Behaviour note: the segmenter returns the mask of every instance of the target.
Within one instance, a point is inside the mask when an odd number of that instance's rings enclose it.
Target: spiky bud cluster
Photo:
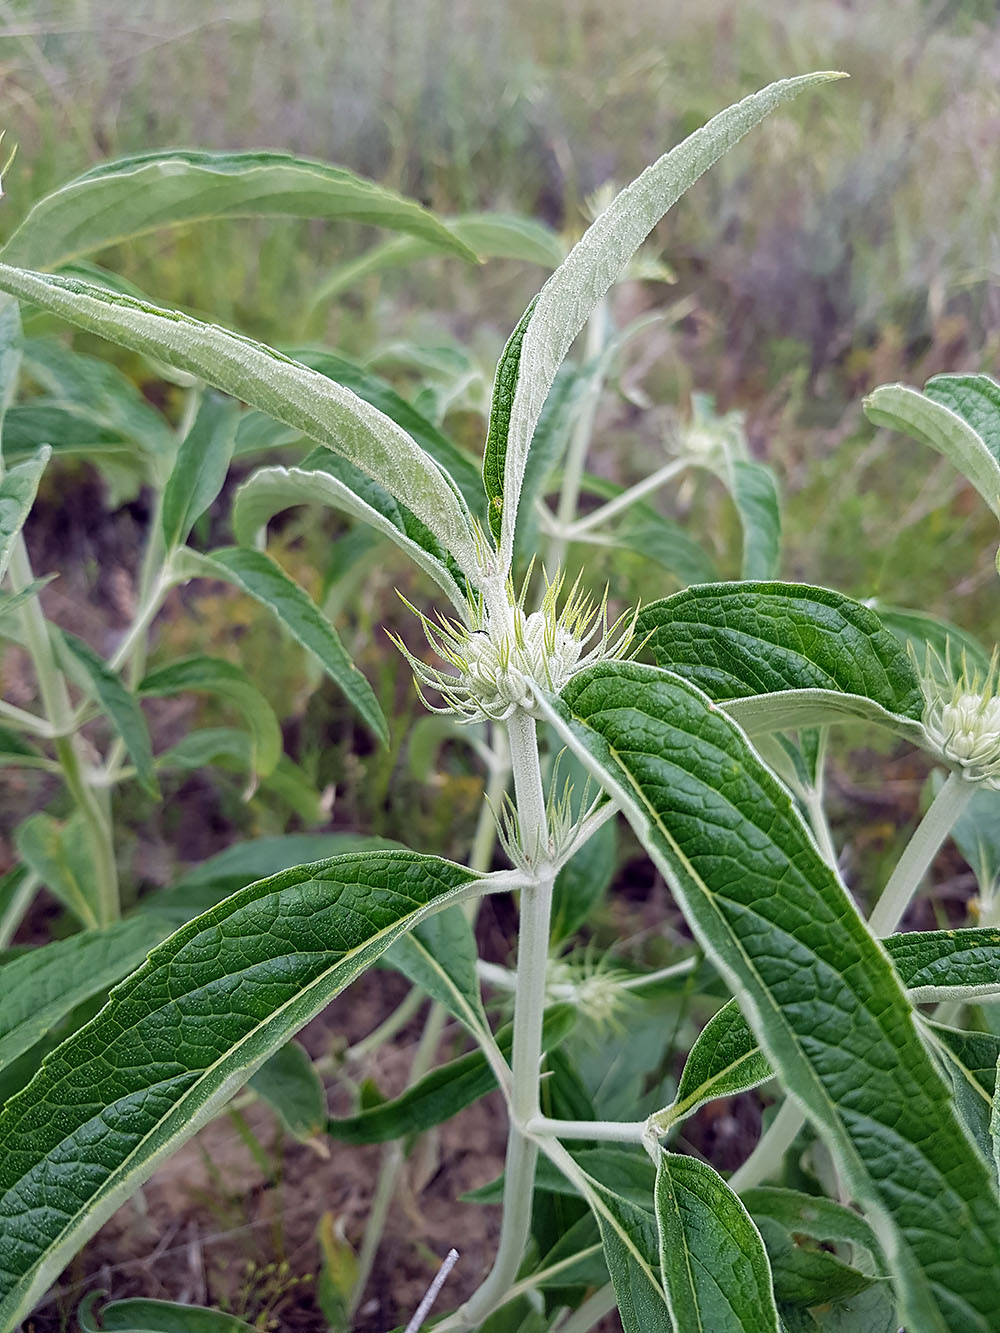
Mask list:
[[[942,759],[958,769],[966,779],[1000,789],[1000,674],[996,650],[984,679],[976,669],[971,671],[963,653],[960,671],[953,670],[949,650],[943,658],[929,648],[922,680],[926,703],[923,716],[923,725],[930,745]]]
[[[397,637],[394,641],[412,667],[417,690],[426,706],[433,711],[456,714],[464,721],[505,720],[517,711],[535,714],[537,690],[556,694],[576,672],[596,661],[624,655],[632,644],[637,612],[608,623],[607,593],[598,604],[579,588],[579,578],[559,607],[565,579],[560,574],[547,583],[538,609],[526,614],[524,604],[531,573],[530,568],[518,597],[509,584],[507,615],[490,617],[481,598],[470,600],[467,625],[439,616],[435,623],[407,603],[419,618],[429,645],[454,671],[446,673],[416,658]],[[441,706],[428,700],[427,691],[434,691],[442,700]]]

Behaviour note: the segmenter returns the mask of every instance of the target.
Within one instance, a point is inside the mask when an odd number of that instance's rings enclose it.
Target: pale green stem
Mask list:
[[[589,514],[569,524],[564,533],[567,540],[574,540],[595,528],[601,526],[649,494],[659,489],[689,466],[689,460],[681,458],[673,460]]]
[[[596,412],[604,382],[604,375],[596,369],[588,383],[580,405],[567,451],[562,483],[556,514],[556,530],[550,541],[547,554],[549,568],[553,571],[561,567],[565,559],[568,543],[566,531],[576,517],[586,459],[590,446]],[[588,320],[584,358],[586,363],[594,364],[604,347],[609,313],[606,299],[601,299]]]
[[[29,598],[20,608],[27,646],[32,659],[45,714],[55,736],[54,745],[65,783],[87,825],[94,863],[98,900],[95,905],[98,924],[104,925],[120,917],[117,871],[110,820],[107,811],[88,781],[79,738],[74,734],[74,713],[65,678],[56,662],[49,628],[37,598]],[[19,534],[13,541],[9,570],[11,585],[17,593],[33,582],[33,573],[23,536]]]
[[[868,921],[872,934],[881,939],[895,931],[943,842],[977,789],[958,772],[952,772],[934,800],[908,843]],[[750,1156],[729,1181],[735,1191],[755,1186],[778,1170],[789,1147],[805,1122],[805,1116],[790,1099],[786,1100]]]
[[[40,879],[32,872],[28,872],[13,895],[5,910],[0,917],[0,949],[6,949],[10,944],[40,885]]]
[[[4,718],[21,729],[43,738],[51,738],[52,732],[51,724],[39,717],[4,701],[0,701],[0,717]]]
[[[365,1037],[346,1050],[343,1059],[345,1063],[358,1063],[383,1045],[412,1020],[425,1002],[426,997],[419,987],[412,987],[403,1000],[384,1021]],[[316,1061],[317,1070],[322,1062]]]
[[[522,889],[514,1015],[511,1108],[505,1171],[501,1230],[494,1265],[482,1284],[468,1301],[440,1326],[441,1330],[475,1329],[501,1303],[517,1275],[530,1231],[533,1189],[538,1152],[537,1144],[523,1132],[528,1121],[540,1114],[539,1083],[542,1020],[545,1006],[550,917],[554,872],[547,861],[548,827],[534,719],[518,711],[508,720],[507,727],[522,849],[538,864],[533,879]]]
[[[563,1323],[558,1326],[557,1333],[588,1333],[603,1318],[617,1308],[617,1301],[612,1284],[608,1283],[592,1295]]]
[[[542,1137],[584,1140],[590,1139],[611,1142],[642,1143],[649,1135],[647,1121],[633,1122],[568,1120],[556,1119],[540,1115],[528,1121],[525,1126],[526,1132]]]

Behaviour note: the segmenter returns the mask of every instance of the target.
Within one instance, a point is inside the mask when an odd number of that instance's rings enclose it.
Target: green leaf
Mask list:
[[[61,631],[61,639],[73,657],[83,668],[102,709],[123,741],[134,766],[139,782],[150,795],[156,797],[160,794],[155,777],[151,742],[146,721],[136,697],[125,687],[117,673],[82,640],[66,631]]]
[[[0,991],[5,999],[0,1014],[0,1068],[4,1067],[41,1039],[81,1002],[104,991],[140,965],[152,947],[160,942],[169,931],[163,920],[152,914],[141,915],[32,949],[0,967]]]
[[[295,1040],[286,1043],[264,1062],[249,1080],[249,1086],[274,1110],[285,1129],[300,1141],[306,1141],[323,1131],[327,1116],[325,1089],[305,1049]]]
[[[836,592],[806,585],[768,582],[710,584],[688,589],[642,609],[636,633],[651,636],[648,644],[657,662],[691,681],[716,701],[795,690],[837,691],[871,700],[889,713],[919,721],[923,708],[923,695],[913,665],[903,649],[869,608]]]
[[[439,913],[396,942],[383,959],[447,1009],[473,1032],[490,1031],[482,1003],[477,972],[478,951],[472,926],[462,911],[457,909]]]
[[[478,1049],[436,1068],[413,1084],[399,1097],[381,1102],[352,1116],[327,1119],[326,1132],[332,1139],[357,1145],[386,1142],[422,1132],[448,1119],[495,1088],[496,1078],[483,1052]],[[542,1048],[546,1051],[565,1037],[576,1020],[571,1006],[553,1006],[546,1014],[543,1025]],[[509,1025],[496,1033],[496,1044],[503,1055],[509,1059],[514,1029]]]
[[[986,374],[942,374],[933,377],[926,383],[924,393],[932,400],[950,409],[973,429],[993,457],[1000,463],[1000,383]]]
[[[1000,1085],[1000,1056],[994,1075],[994,1094],[989,1123],[989,1128],[992,1150],[992,1156],[997,1187],[1000,1193],[1000,1098],[997,1094],[997,1089]]]
[[[173,568],[180,577],[216,578],[231,583],[271,610],[286,629],[314,658],[322,669],[338,686],[378,739],[384,743],[388,742],[388,726],[378,701],[366,678],[351,660],[331,624],[305,591],[286,574],[276,562],[263,552],[239,547],[228,547],[203,555],[184,548],[174,556]]]
[[[42,589],[55,579],[58,575],[52,574],[47,576],[34,579],[18,593],[12,593],[0,592],[0,621],[5,617],[9,617],[21,606],[31,599],[39,594]]]
[[[490,524],[496,534],[495,517],[503,520],[500,541],[502,567],[510,567],[518,505],[527,456],[539,415],[558,368],[590,315],[659,220],[690,186],[767,114],[808,88],[841,76],[826,71],[777,82],[720,113],[643,172],[600,215],[541,290],[520,321],[498,367],[484,473],[490,505]]]
[[[980,928],[897,934],[882,941],[914,1004],[950,1000],[969,1002],[1000,998],[1000,928]]]
[[[579,929],[604,898],[611,884],[617,864],[617,836],[614,821],[608,821],[595,832],[559,871],[554,885],[551,921],[551,938],[554,944],[566,939]]]
[[[390,851],[346,856],[285,872],[244,889],[173,935],[116,991],[98,1016],[51,1055],[34,1080],[0,1112],[0,1137],[5,1149],[0,1169],[0,1218],[4,1218],[5,1242],[0,1258],[0,1327],[16,1326],[75,1251],[167,1156],[191,1136],[284,1043],[401,935],[428,915],[476,891],[476,877],[466,869],[433,857]]]
[[[156,757],[156,766],[160,769],[178,768],[185,771],[194,771],[217,763],[221,765],[253,770],[253,746],[251,737],[245,732],[235,729],[221,728],[204,728],[190,733],[174,746]]]
[[[210,392],[204,396],[191,427],[180,444],[176,460],[163,494],[162,525],[165,544],[168,551],[184,543],[196,521],[209,507],[222,489],[234,448],[239,411],[235,404]]]
[[[660,1152],[655,1193],[661,1274],[674,1327],[716,1333],[741,1333],[752,1328],[757,1333],[778,1333],[778,1319],[769,1265],[761,1236],[741,1201],[710,1166],[696,1158]]]
[[[773,1076],[771,1067],[757,1045],[736,1002],[731,1000],[721,1008],[704,1027],[690,1050],[681,1075],[674,1101],[656,1116],[658,1132],[663,1132],[693,1114],[708,1101],[720,1097],[733,1096],[758,1086]]]
[[[20,857],[59,901],[73,913],[84,927],[88,929],[97,927],[98,888],[94,878],[94,867],[87,827],[79,813],[63,823],[40,811],[22,822],[14,832],[14,843]]]
[[[671,673],[635,664],[609,663],[589,667],[574,678],[556,701],[540,700],[544,717],[618,802],[668,882],[699,944],[740,1001],[773,1068],[823,1136],[849,1192],[868,1214],[893,1268],[904,1321],[913,1332],[988,1329],[1000,1275],[1000,1209],[972,1146],[958,1127],[950,1096],[921,1042],[905,992],[836,875],[824,862],[785,788],[765,769],[738,729],[703,693]]]
[[[982,787],[977,789],[951,831],[951,838],[976,875],[982,900],[990,901],[1000,886],[1000,793],[992,789]]]
[[[41,476],[51,456],[51,449],[44,444],[34,457],[12,468],[0,477],[0,580],[6,573],[15,539],[25,522],[34,502]]]
[[[889,384],[875,389],[863,402],[865,414],[874,425],[901,432],[943,455],[976,489],[995,515],[1000,519],[1000,462],[977,431],[960,415],[944,402],[901,384]]]
[[[887,1283],[880,1283],[829,1307],[822,1307],[814,1312],[815,1323],[826,1333],[859,1333],[863,1329],[865,1333],[897,1333],[900,1323],[893,1294]]]
[[[735,458],[729,464],[729,481],[732,497],[738,513],[743,534],[741,578],[747,580],[773,579],[777,574],[780,562],[781,524],[777,482],[771,469],[764,464]]]
[[[868,721],[886,729],[918,746],[927,745],[927,738],[922,724],[889,711],[867,698],[837,691],[814,689],[796,689],[727,700],[722,705],[728,715],[751,737],[765,736],[778,731],[798,730],[859,721]]]
[[[253,1327],[232,1315],[204,1307],[142,1298],[133,1298],[111,1302],[103,1307],[100,1313],[100,1323],[96,1322],[94,1313],[96,1301],[105,1293],[96,1292],[89,1295],[81,1304],[77,1312],[81,1333],[254,1333]]]
[[[647,560],[652,560],[676,578],[682,586],[705,583],[717,579],[718,573],[715,563],[701,545],[689,536],[680,523],[659,514],[649,506],[639,503],[630,508],[627,520],[614,534],[617,543]]]
[[[990,1033],[966,1031],[922,1018],[922,1028],[929,1037],[953,1086],[956,1104],[963,1122],[979,1147],[985,1161],[993,1166],[993,1143],[990,1129],[995,1091],[996,1070],[1000,1056],[1000,1036]]]
[[[224,660],[197,656],[170,663],[149,673],[138,685],[137,694],[147,697],[168,697],[187,692],[205,692],[221,696],[236,707],[244,717],[253,740],[255,771],[265,776],[274,770],[282,751],[281,730],[273,710],[266,699],[240,668]]]
[[[536,502],[543,498],[550,478],[564,456],[586,387],[586,379],[575,366],[565,362],[557,374],[536,425],[525,468],[515,534],[515,556],[520,561],[528,561],[538,549],[540,540]]]
[[[16,393],[21,368],[23,336],[19,308],[15,302],[0,302],[0,426],[2,426],[5,415],[12,404]]]
[[[367,524],[401,548],[446,594],[455,606],[465,613],[466,603],[461,585],[442,557],[447,555],[426,528],[382,487],[355,469],[356,476],[363,484],[353,486],[337,472],[352,466],[334,458],[329,461],[339,466],[328,468],[312,456],[302,468],[271,467],[258,470],[237,490],[232,511],[233,528],[238,543],[249,545],[275,514],[292,505],[318,502],[340,510]]]
[[[760,1187],[743,1191],[742,1201],[761,1234],[768,1253],[777,1301],[806,1305],[819,1305],[851,1297],[884,1277],[885,1269],[878,1243],[868,1224],[855,1212],[828,1199],[781,1188]],[[853,1264],[826,1248],[835,1243],[852,1252]]]
[[[412,233],[431,246],[474,261],[475,255],[437,219],[416,203],[344,169],[308,159],[273,152],[219,153],[174,149],[124,158],[97,166],[37,202],[1,252],[6,263],[52,269],[73,259],[165,227],[223,217],[288,216],[352,220]]]
[[[0,288],[116,343],[160,358],[342,454],[376,479],[421,518],[467,573],[474,576],[477,566],[475,544],[469,513],[448,476],[402,428],[381,412],[321,374],[259,343],[174,311],[163,310],[139,300],[88,284],[0,265]]]
[[[942,662],[949,659],[955,668],[960,669],[963,653],[971,670],[978,670],[984,678],[989,670],[990,659],[982,645],[967,631],[945,620],[920,612],[882,604],[875,598],[865,603],[874,611],[885,628],[895,635],[906,648],[914,653],[918,664],[923,664],[928,647],[934,650]]]

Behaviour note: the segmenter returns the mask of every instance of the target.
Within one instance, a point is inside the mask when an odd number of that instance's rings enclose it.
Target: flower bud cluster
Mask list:
[[[995,653],[984,680],[977,671],[970,671],[964,654],[960,671],[953,672],[948,652],[944,661],[930,650],[922,680],[926,702],[923,717],[923,726],[931,748],[944,760],[959,770],[966,779],[1000,789],[1000,701],[997,657]]]

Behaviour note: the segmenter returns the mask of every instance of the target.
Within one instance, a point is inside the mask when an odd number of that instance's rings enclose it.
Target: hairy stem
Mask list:
[[[647,495],[657,490],[689,466],[689,460],[682,458],[673,460],[595,510],[570,524],[566,530],[566,535],[571,541],[601,525],[627,509]]]

